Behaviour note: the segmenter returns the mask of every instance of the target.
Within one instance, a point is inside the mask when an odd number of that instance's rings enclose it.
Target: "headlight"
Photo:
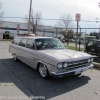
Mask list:
[[[93,62],[93,58],[91,58],[91,62]]]
[[[63,67],[62,63],[59,63],[57,67],[58,69],[62,69]]]
[[[67,63],[64,63],[63,66],[65,68],[67,68]]]
[[[88,59],[88,63],[92,62],[90,61],[92,60]]]

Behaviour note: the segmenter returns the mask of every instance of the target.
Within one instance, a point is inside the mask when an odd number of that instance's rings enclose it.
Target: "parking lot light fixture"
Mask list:
[[[99,22],[99,18],[95,18],[97,24]],[[100,38],[100,24],[99,26],[99,40]]]

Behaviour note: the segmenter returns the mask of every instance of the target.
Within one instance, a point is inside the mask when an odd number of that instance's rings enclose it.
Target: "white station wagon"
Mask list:
[[[9,50],[12,54],[15,61],[18,60],[20,60],[33,68],[37,70],[42,78],[46,78],[50,75],[56,78],[58,78],[70,75],[77,75],[77,76],[81,75],[82,72],[94,67],[93,66],[92,61],[93,63],[93,57],[91,55],[84,53],[67,49],[64,46],[59,39],[50,37],[16,37],[9,46]]]

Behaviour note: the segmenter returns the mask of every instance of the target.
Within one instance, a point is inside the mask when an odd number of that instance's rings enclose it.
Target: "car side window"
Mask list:
[[[92,46],[94,42],[95,41],[89,41],[87,44],[87,46]]]
[[[96,46],[98,45],[97,41],[95,41],[93,45]]]
[[[34,44],[32,39],[30,39],[27,41],[26,48],[35,49],[34,46]]]
[[[13,40],[12,43],[13,44],[18,45],[21,40],[21,38],[17,38]]]
[[[100,41],[98,41],[97,44],[100,45]]]
[[[27,40],[28,39],[22,39],[20,43],[18,44],[21,46],[25,47]]]

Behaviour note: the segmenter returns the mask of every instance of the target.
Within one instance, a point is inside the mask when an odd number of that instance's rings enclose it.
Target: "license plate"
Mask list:
[[[81,70],[77,70],[75,73],[75,75],[82,73],[81,72]]]
[[[91,49],[91,51],[96,51],[93,49]]]
[[[83,69],[83,71],[85,71],[89,69],[90,68],[87,68]]]

